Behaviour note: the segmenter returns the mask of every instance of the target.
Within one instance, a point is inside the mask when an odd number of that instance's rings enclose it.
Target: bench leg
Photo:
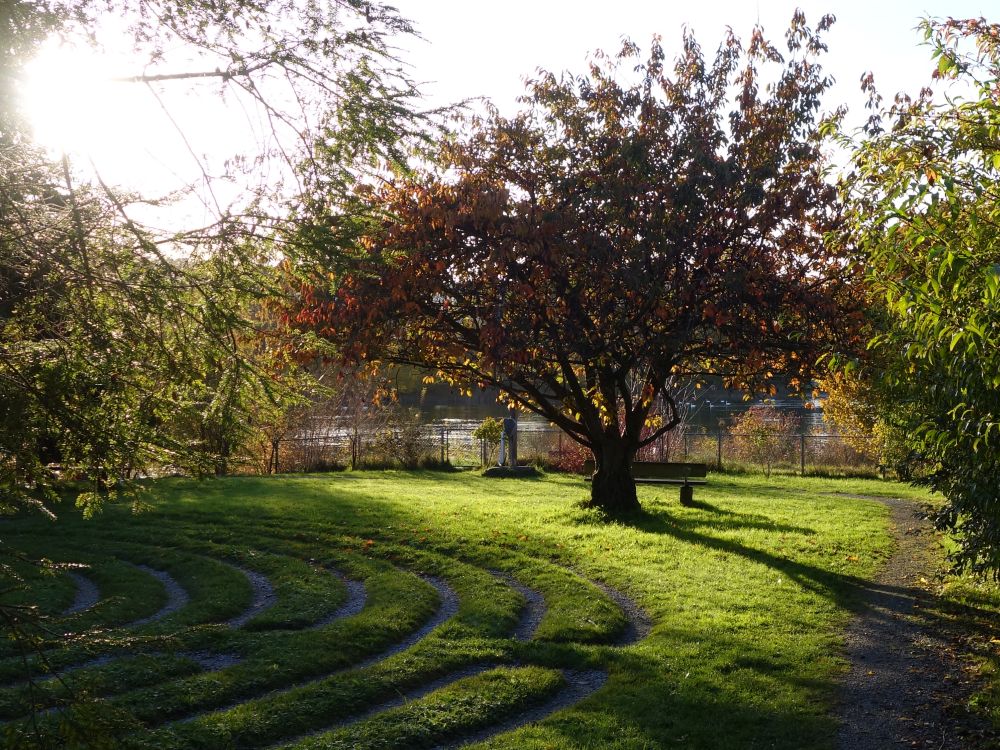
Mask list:
[[[694,505],[693,496],[693,486],[689,484],[684,484],[680,486],[680,505],[689,507]]]

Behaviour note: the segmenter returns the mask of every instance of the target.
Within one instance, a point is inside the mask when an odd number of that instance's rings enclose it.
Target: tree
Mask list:
[[[978,19],[923,22],[923,30],[937,64],[933,78],[954,81],[963,95],[941,101],[927,88],[914,98],[902,96],[868,126],[870,136],[854,154],[854,171],[846,185],[852,201],[849,241],[858,243],[869,266],[869,280],[877,297],[884,300],[888,324],[871,345],[896,366],[889,372],[893,382],[905,392],[918,421],[909,444],[935,467],[924,481],[947,498],[937,517],[940,526],[957,532],[962,543],[956,562],[980,570],[1000,571],[1000,245],[1000,105],[996,91],[1000,73],[1000,26]]]
[[[412,106],[416,91],[401,72],[388,44],[391,34],[411,32],[410,25],[389,7],[352,0],[300,4],[257,0],[222,2],[24,2],[16,0],[0,7],[0,246],[0,493],[5,507],[49,497],[61,476],[88,480],[87,501],[122,493],[139,472],[159,467],[201,473],[222,470],[256,402],[271,400],[281,385],[252,342],[258,331],[253,312],[262,298],[277,291],[271,269],[280,250],[274,243],[278,227],[289,221],[305,187],[322,182],[326,193],[374,163],[401,159],[400,142],[425,122]],[[236,97],[254,104],[273,128],[266,144],[231,161],[228,171],[246,182],[229,207],[216,206],[209,225],[185,223],[180,211],[167,231],[140,223],[135,206],[155,202],[154,196],[130,194],[105,183],[99,173],[77,171],[69,156],[53,157],[32,144],[30,131],[19,115],[16,96],[24,64],[47,35],[100,39],[104,17],[120,18],[134,41],[139,68],[123,78],[156,92],[183,85],[195,93]],[[216,167],[199,158],[204,191],[214,192]],[[285,185],[267,182],[266,174],[281,174]]]
[[[789,449],[791,433],[799,427],[799,420],[797,415],[779,409],[767,404],[755,404],[741,414],[733,418],[730,430],[738,454],[746,460],[764,466],[766,477],[770,476],[772,466],[790,453]]]
[[[463,387],[496,385],[512,405],[541,414],[593,452],[596,464],[590,503],[614,515],[639,508],[630,468],[636,451],[679,423],[677,405],[665,388],[670,379],[720,374],[732,385],[763,388],[778,373],[805,380],[817,355],[834,343],[833,318],[840,333],[852,328],[839,296],[847,283],[842,259],[829,254],[821,239],[840,221],[836,190],[823,178],[823,136],[817,123],[821,96],[830,83],[816,61],[832,17],[823,18],[815,33],[797,12],[787,33],[788,61],[755,28],[746,51],[731,34],[709,64],[691,33],[684,34],[683,52],[670,71],[658,39],[643,64],[638,47],[627,41],[617,58],[597,54],[587,76],[558,78],[544,71],[528,85],[525,111],[508,120],[495,112],[444,144],[436,168],[395,180],[367,196],[374,218],[353,248],[353,259],[341,269],[307,264],[297,323],[343,345],[343,356],[417,365]],[[653,430],[646,429],[652,407],[662,396],[669,412]],[[328,248],[321,233],[311,228],[301,241]],[[314,227],[337,226],[337,217],[319,215]],[[620,84],[634,67],[637,81]]]
[[[221,468],[259,406],[275,400],[282,384],[263,355],[255,307],[274,290],[277,231],[292,217],[306,186],[321,184],[328,194],[372,165],[401,158],[400,143],[425,122],[412,105],[416,91],[398,68],[389,37],[411,29],[391,8],[361,0],[325,0],[299,3],[270,0],[182,1],[52,0],[48,2],[13,0],[0,4],[0,311],[0,512],[44,506],[69,477],[83,484],[78,499],[92,509],[109,498],[134,496],[141,473],[180,469],[201,475]],[[140,61],[127,79],[160,95],[164,88],[182,86],[195,94],[236,97],[271,128],[259,146],[216,165],[196,157],[202,176],[189,190],[208,194],[212,220],[189,222],[184,212],[175,213],[167,230],[142,224],[137,207],[160,202],[155,195],[128,193],[106,182],[97,170],[78,170],[69,155],[53,156],[37,147],[16,106],[23,66],[48,35],[100,38],[102,18],[115,18],[118,37],[126,29]],[[31,609],[1,606],[0,624],[5,636],[31,644],[24,627]],[[240,192],[227,206],[212,198],[220,182],[238,180]],[[65,730],[76,745],[107,746],[82,734],[75,724]]]
[[[503,432],[503,424],[501,420],[491,417],[486,417],[482,423],[473,431],[472,437],[483,444],[483,467],[489,467],[493,466],[497,458]]]
[[[900,480],[909,480],[917,459],[909,444],[908,436],[920,420],[915,421],[910,397],[904,390],[892,383],[894,377],[888,369],[889,363],[883,363],[886,369],[874,370],[869,363],[864,369],[841,369],[833,371],[818,381],[818,387],[828,395],[823,405],[823,419],[842,430],[841,439],[853,449],[884,467],[891,468]]]

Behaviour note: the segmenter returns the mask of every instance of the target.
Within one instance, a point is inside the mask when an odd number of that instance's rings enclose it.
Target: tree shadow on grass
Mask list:
[[[703,510],[712,515],[682,516],[675,515],[669,509],[646,506],[638,512],[609,519],[636,530],[652,534],[666,533],[671,534],[678,529],[691,528],[710,528],[722,530],[737,530],[741,529],[770,531],[779,533],[796,534],[811,536],[816,534],[816,530],[806,527],[776,522],[771,518],[762,514],[742,513],[723,509],[704,501],[696,500],[686,508],[693,510]],[[594,523],[594,517],[581,516],[572,521],[579,525],[588,525]]]
[[[617,521],[637,531],[653,535],[665,535],[687,544],[694,545],[716,552],[730,554],[768,567],[807,589],[832,601],[839,607],[855,611],[862,607],[866,597],[879,590],[900,596],[909,596],[913,593],[905,587],[884,587],[867,578],[834,571],[785,557],[702,531],[706,528],[721,531],[745,529],[794,534],[815,535],[814,529],[775,522],[766,516],[725,511],[706,503],[700,503],[701,509],[723,518],[708,517],[704,514],[676,515],[665,509],[648,508]]]
[[[724,529],[761,529],[789,533],[816,534],[810,529],[774,523],[764,516],[720,510],[708,503],[701,502],[696,507],[714,514],[718,512],[733,519],[718,523],[700,516],[679,517],[664,509],[645,510],[626,521],[631,528],[651,534],[666,534],[680,541],[701,546],[711,550],[732,554],[767,566],[807,589],[825,597],[840,607],[856,613],[864,611],[877,620],[891,619],[896,612],[914,602],[921,602],[917,616],[929,627],[946,628],[951,616],[958,616],[981,635],[996,632],[992,626],[993,614],[988,607],[983,608],[967,603],[945,602],[919,586],[883,584],[869,578],[832,571],[741,544],[735,541],[706,534],[696,529],[706,527]]]
[[[764,643],[699,629],[660,629],[655,636],[667,645],[663,651],[679,654],[667,663],[653,660],[643,651],[621,651],[609,656],[609,679],[598,695],[536,726],[525,728],[521,737],[508,739],[504,747],[633,747],[667,747],[666,741],[685,748],[762,747],[790,750],[817,746],[817,740],[836,732],[836,722],[824,711],[813,707],[829,705],[836,686],[817,672],[802,675],[795,660],[776,658]],[[691,679],[694,665],[699,665],[697,676]],[[804,702],[789,698],[805,695]]]

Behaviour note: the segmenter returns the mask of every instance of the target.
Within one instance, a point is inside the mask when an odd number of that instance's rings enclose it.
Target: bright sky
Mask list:
[[[402,58],[411,64],[413,77],[422,82],[430,106],[473,97],[488,96],[504,113],[515,111],[517,96],[523,92],[523,78],[540,67],[554,71],[584,72],[588,53],[597,49],[616,51],[624,34],[644,46],[658,32],[669,57],[679,49],[683,24],[691,27],[708,55],[715,51],[729,24],[745,40],[756,22],[762,24],[768,37],[780,45],[795,6],[802,7],[812,27],[826,11],[839,19],[827,37],[830,50],[825,66],[838,82],[826,103],[828,109],[847,102],[859,124],[865,117],[858,82],[864,71],[873,70],[879,89],[888,97],[900,90],[915,92],[928,82],[932,63],[914,28],[921,16],[1000,16],[997,0],[828,0],[819,3],[812,0],[709,0],[682,3],[659,0],[507,0],[503,3],[462,0],[391,0],[416,24],[424,40],[402,40]],[[140,73],[125,55],[100,59],[53,49],[36,69],[36,82],[26,92],[40,138],[50,146],[69,151],[78,165],[92,161],[107,181],[162,192],[200,181],[200,164],[211,163],[213,173],[223,171],[223,162],[236,148],[268,137],[263,116],[237,99],[222,100],[215,85],[186,81],[164,86],[163,105],[146,86],[135,84],[95,83],[96,79]],[[215,199],[202,188],[199,193],[206,221],[239,189],[216,183]]]
[[[614,0],[507,0],[502,3],[471,2],[467,0],[394,0],[401,13],[414,20],[426,42],[408,43],[406,58],[412,61],[417,79],[428,82],[424,89],[434,103],[487,95],[505,113],[515,110],[517,96],[523,92],[522,79],[539,67],[552,71],[584,72],[588,53],[596,49],[616,52],[624,35],[645,47],[654,33],[660,34],[669,57],[679,50],[683,25],[689,26],[708,55],[714,52],[729,26],[745,41],[756,23],[762,24],[767,36],[783,50],[783,34],[796,7],[802,8],[812,28],[825,13],[832,13],[838,20],[826,37],[830,50],[824,65],[838,82],[828,99],[829,109],[846,102],[855,111],[863,108],[858,82],[864,72],[874,71],[876,83],[887,99],[901,89],[914,93],[929,80],[932,62],[915,28],[922,16],[960,18],[986,16],[998,21],[1000,6],[996,0],[746,0]]]

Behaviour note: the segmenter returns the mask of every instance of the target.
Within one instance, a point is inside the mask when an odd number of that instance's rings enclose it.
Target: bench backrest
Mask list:
[[[633,465],[633,478],[665,479],[681,479],[707,476],[707,465],[703,463],[682,463],[635,461]],[[593,460],[586,460],[584,464],[584,474],[593,474],[595,465]]]

